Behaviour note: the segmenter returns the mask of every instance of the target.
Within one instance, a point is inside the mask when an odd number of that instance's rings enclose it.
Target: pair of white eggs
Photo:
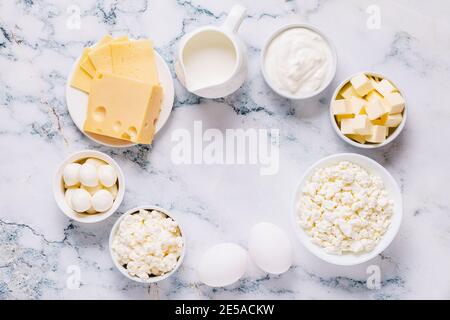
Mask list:
[[[221,243],[210,248],[205,252],[200,261],[197,270],[200,281],[211,287],[221,287],[229,285],[239,280],[245,273],[248,267],[249,257],[259,268],[268,273],[273,274],[280,274],[285,272],[291,267],[293,260],[293,252],[291,244],[285,232],[276,225],[269,223],[259,223],[251,229],[248,245],[248,254],[245,249],[238,245],[233,243]]]
[[[101,160],[93,158],[88,158],[83,164],[77,163],[71,163],[66,166],[63,171],[63,178],[66,189],[65,194],[66,201],[73,210],[80,213],[85,212],[90,213],[105,212],[111,208],[117,191],[117,174],[113,167]]]

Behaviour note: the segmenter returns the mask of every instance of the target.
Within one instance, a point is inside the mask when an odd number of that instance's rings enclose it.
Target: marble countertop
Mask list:
[[[105,34],[150,37],[173,71],[174,57],[179,39],[198,26],[221,23],[234,2],[205,0],[58,1],[8,0],[0,3],[0,226],[0,299],[132,299],[216,299],[220,298],[327,299],[450,299],[450,204],[447,184],[450,180],[450,125],[450,109],[447,102],[450,80],[450,4],[446,1],[330,1],[321,0],[295,1],[268,0],[239,2],[249,10],[239,32],[248,47],[249,73],[245,84],[231,96],[215,100],[202,99],[190,94],[175,80],[176,99],[171,117],[151,147],[140,146],[124,149],[112,149],[90,142],[73,124],[65,104],[65,85],[70,68],[83,47],[92,44]],[[338,267],[319,260],[300,245],[290,225],[291,195],[305,169],[320,158],[340,151],[364,154],[385,166],[399,183],[404,197],[404,219],[398,235],[390,247],[372,261],[354,267]],[[108,233],[119,214],[140,204],[155,204],[171,210],[183,224],[188,238],[186,259],[177,273],[167,280],[151,286],[132,283],[115,270],[108,252]],[[396,141],[384,149],[365,151],[351,147],[338,138],[329,124],[328,107],[331,92],[346,76],[361,70],[373,70],[388,75],[403,89],[408,102],[409,114],[406,128]],[[260,74],[259,55],[266,38],[276,27],[289,22],[306,22],[317,26],[333,40],[339,56],[337,75],[329,90],[312,101],[297,103],[280,98],[267,87]],[[59,163],[69,154],[82,149],[96,149],[111,155],[123,169],[127,182],[126,196],[117,214],[102,223],[86,225],[70,221],[57,208],[51,189],[52,177]],[[280,130],[280,165],[278,174],[261,176],[257,165],[176,165],[171,162],[172,132],[180,127],[192,130],[195,119],[210,128],[275,128]],[[295,248],[295,265],[282,276],[270,276],[252,268],[242,280],[230,287],[214,289],[198,283],[195,271],[196,262],[208,246],[223,241],[233,241],[245,246],[250,227],[260,221],[273,222],[286,230]],[[381,269],[381,289],[367,289],[368,268],[373,264]],[[366,25],[374,11],[380,10],[380,29],[371,29]],[[70,286],[73,267],[80,271],[81,285],[77,290]]]

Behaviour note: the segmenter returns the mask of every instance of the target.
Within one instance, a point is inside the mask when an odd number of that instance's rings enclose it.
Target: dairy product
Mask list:
[[[264,67],[269,81],[276,89],[294,96],[299,97],[313,93],[319,90],[330,76],[333,59],[331,48],[321,35],[309,29],[300,27],[293,27],[283,32],[271,41],[267,49],[264,62]]]
[[[84,131],[104,135],[115,138],[141,143],[149,144],[152,142],[155,131],[156,122],[159,116],[162,97],[162,88],[158,85],[153,85],[139,81],[111,74],[103,74],[92,81],[88,104],[88,111],[86,120],[84,124]]]
[[[229,79],[233,74],[236,67],[237,55],[233,44],[228,37],[218,31],[208,30],[195,35],[189,41],[186,45],[183,51],[183,64],[185,69],[186,85],[190,91],[195,91],[209,86],[221,84]]]
[[[67,164],[63,169],[63,180],[65,200],[69,207],[73,210],[79,213],[84,213],[93,214],[109,210],[112,206],[118,192],[117,179],[117,173],[113,167],[102,160],[95,158],[87,158],[76,162]]]
[[[347,161],[342,161],[336,164],[317,169],[303,187],[301,195],[297,205],[299,224],[311,238],[312,242],[324,248],[327,252],[340,255],[349,253],[358,254],[373,250],[389,227],[393,213],[393,203],[380,177],[369,173],[358,165]]]
[[[358,74],[350,79],[337,94],[335,99],[330,103],[331,112],[334,116],[341,132],[349,138],[359,143],[383,143],[394,131],[401,123],[403,119],[403,111],[405,107],[405,100],[394,85],[390,81],[376,76],[363,74]]]
[[[125,216],[119,225],[112,242],[112,251],[113,255],[119,264],[123,266],[131,276],[136,276],[142,279],[148,279],[149,277],[162,275],[173,270],[181,256],[184,244],[179,226],[174,220],[163,213],[156,210],[148,210],[140,209],[139,212]]]

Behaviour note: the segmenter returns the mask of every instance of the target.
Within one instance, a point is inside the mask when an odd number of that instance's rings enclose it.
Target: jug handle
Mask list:
[[[234,5],[228,15],[225,21],[222,26],[224,28],[232,32],[232,33],[236,33],[238,30],[242,22],[246,15],[246,9],[244,6],[238,5]]]

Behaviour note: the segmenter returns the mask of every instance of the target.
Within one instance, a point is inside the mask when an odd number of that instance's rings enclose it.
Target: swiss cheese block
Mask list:
[[[113,72],[118,75],[138,80],[152,84],[158,84],[159,82],[157,70],[155,62],[154,51],[152,42],[149,40],[138,40],[134,41],[129,41],[125,42],[111,43],[111,49]]]
[[[84,70],[78,65],[76,68],[71,80],[71,86],[87,93],[91,92],[90,91],[90,87],[92,79],[92,77]],[[83,51],[80,61],[87,57],[89,51],[86,47]]]
[[[154,135],[156,122],[160,112],[162,97],[162,88],[158,85],[154,85],[131,79],[111,74],[98,74],[92,81],[88,104],[87,118],[84,124],[84,131],[130,141],[137,143],[142,143],[151,144]]]
[[[111,44],[121,42],[128,42],[128,36],[122,36],[108,42],[102,45],[97,46],[91,50],[88,54],[88,56],[93,65],[97,73],[113,73],[112,61],[111,50]]]

